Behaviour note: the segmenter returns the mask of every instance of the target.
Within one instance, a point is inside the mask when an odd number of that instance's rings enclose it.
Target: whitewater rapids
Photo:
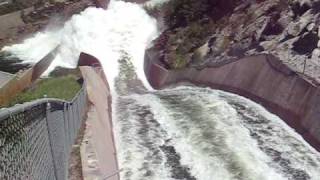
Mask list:
[[[89,8],[80,14],[72,17],[64,26],[38,33],[33,37],[19,44],[2,49],[30,63],[35,63],[56,46],[60,45],[59,51],[47,74],[57,66],[68,67],[72,68],[76,66],[80,52],[86,52],[100,59],[113,92],[113,112],[114,130],[119,163],[121,170],[121,179],[126,180],[280,180],[284,179],[295,180],[320,180],[320,154],[304,141],[303,138],[276,116],[270,113],[258,104],[239,96],[221,91],[194,87],[179,87],[158,91],[152,90],[147,81],[143,70],[144,52],[147,46],[157,35],[156,21],[152,18],[139,6],[135,4],[116,1],[112,1],[108,10]]]
[[[221,91],[192,87],[179,87],[177,88],[136,95],[136,94],[121,97],[120,104],[118,103],[116,127],[115,131],[117,136],[120,163],[125,170],[122,179],[148,180],[152,179],[159,180],[167,179],[210,180],[280,180],[284,179],[297,180],[320,179],[320,155],[302,139],[295,131],[290,128],[280,119],[255,103],[242,97]]]
[[[74,15],[63,27],[59,27],[51,28],[55,25],[50,25],[44,32],[40,32],[36,34],[31,38],[24,41],[23,43],[5,47],[2,50],[10,53],[27,63],[36,63],[47,54],[59,45],[59,50],[52,64],[45,73],[47,76],[55,67],[60,66],[68,68],[76,68],[80,53],[83,52],[93,55],[99,59],[108,75],[107,77],[110,84],[114,84],[114,79],[119,73],[119,65],[118,60],[124,52],[130,55],[132,61],[137,71],[139,77],[143,82],[145,86],[151,89],[145,77],[143,69],[143,59],[146,46],[157,36],[157,29],[156,20],[150,17],[139,5],[120,1],[111,1],[108,10],[90,7],[78,15]]]

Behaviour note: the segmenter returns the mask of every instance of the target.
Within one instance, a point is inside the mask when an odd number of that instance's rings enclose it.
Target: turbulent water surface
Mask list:
[[[224,180],[228,179],[259,180],[268,179],[272,180],[285,179],[320,179],[320,155],[313,149],[298,135],[276,116],[271,114],[259,105],[239,96],[220,91],[193,87],[180,87],[156,92],[149,92],[142,95],[133,94],[121,97],[117,103],[116,133],[118,141],[119,159],[126,173],[122,174],[123,179],[179,179]]]
[[[294,180],[320,180],[320,155],[280,119],[252,101],[236,95],[220,91],[189,86],[179,87],[158,91],[151,90],[143,73],[143,58],[145,48],[157,34],[155,20],[148,16],[144,10],[138,5],[116,1],[112,1],[109,10],[90,8],[75,16],[62,27],[40,33],[20,44],[8,47],[4,49],[28,62],[35,62],[56,46],[61,45],[53,66],[74,67],[77,63],[77,59],[81,51],[89,53],[100,59],[109,81],[113,88],[113,116],[119,163],[121,170],[121,180],[169,180],[173,179],[184,180],[275,180],[287,179]]]
[[[320,176],[320,154],[304,141],[302,137],[289,127],[279,118],[269,112],[259,105],[243,97],[226,92],[190,86],[184,86],[158,91],[149,91],[144,87],[135,74],[134,68],[129,57],[125,56],[120,61],[120,75],[115,86],[117,94],[117,100],[114,104],[115,133],[117,142],[118,157],[123,171],[121,175],[122,179],[145,180],[181,179],[188,180],[277,180],[285,179],[296,180],[318,180]]]

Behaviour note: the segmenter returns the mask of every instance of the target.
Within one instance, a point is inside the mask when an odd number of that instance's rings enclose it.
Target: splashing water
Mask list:
[[[144,75],[143,66],[144,52],[146,47],[157,34],[156,20],[152,18],[138,5],[130,3],[126,3],[121,1],[111,1],[108,10],[93,8],[89,8],[80,14],[72,17],[62,28],[53,31],[47,30],[48,31],[38,33],[33,37],[22,42],[24,43],[2,48],[7,51],[28,63],[34,63],[38,61],[58,45],[60,45],[59,51],[55,59],[46,74],[53,70],[55,67],[60,66],[68,68],[75,68],[77,63],[80,52],[86,52],[98,58],[101,62],[106,72],[109,83],[114,84],[114,79],[118,74],[118,59],[122,56],[122,52],[126,52],[130,56],[137,73],[139,77],[147,88],[151,89]]]
[[[154,7],[161,6],[161,5],[166,3],[170,1],[171,0],[150,0],[146,2],[145,5],[145,6],[150,7]]]
[[[280,180],[284,179],[297,180],[305,180],[309,179],[316,180],[320,177],[320,155],[301,138],[295,131],[290,128],[277,117],[268,112],[259,105],[239,96],[220,91],[193,87],[181,87],[138,95],[130,95],[122,97],[119,102],[116,125],[116,131],[119,137],[119,156],[126,173],[121,178],[126,179],[173,179],[228,180],[234,179],[245,180]],[[170,160],[176,156],[174,163]],[[168,152],[165,147],[170,147]]]
[[[150,88],[144,75],[143,66],[144,49],[157,34],[155,20],[149,17],[140,6],[133,4],[116,1],[112,1],[108,10],[89,8],[80,14],[73,17],[59,30],[41,32],[21,44],[3,48],[27,62],[36,62],[57,45],[61,47],[49,71],[57,66],[70,67],[75,67],[79,55],[82,51],[93,55],[100,59],[109,82],[113,88],[113,114],[115,137],[120,168],[123,168],[120,179],[129,180],[228,180],[320,180],[320,155],[301,138],[295,131],[290,128],[277,117],[255,103],[242,97],[221,91],[192,87],[182,87],[158,91],[147,91],[145,87]]]

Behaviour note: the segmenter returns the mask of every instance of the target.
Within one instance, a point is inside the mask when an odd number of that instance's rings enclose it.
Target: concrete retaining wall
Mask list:
[[[95,108],[96,116],[90,119],[90,123],[92,132],[92,136],[90,140],[96,153],[98,163],[98,167],[103,177],[112,176],[107,179],[114,180],[119,180],[117,159],[115,143],[113,135],[112,113],[112,109],[111,102],[112,102],[111,95],[108,83],[102,68],[98,60],[92,56],[88,55],[82,52],[79,59],[79,64],[81,72],[86,83],[89,100],[94,110]]]
[[[32,80],[33,69],[31,68],[25,72],[20,76],[16,76],[4,85],[0,90],[0,107],[5,106],[9,103],[12,98],[13,98],[19,93],[25,89],[32,84],[31,78]]]
[[[13,97],[14,97],[25,89],[29,87],[41,76],[43,72],[45,72],[50,65],[54,59],[55,55],[54,55],[58,49],[58,47],[51,52],[41,60],[32,67],[23,73],[19,75],[14,76],[11,80],[0,88],[0,107],[3,106],[7,105]]]
[[[11,79],[15,77],[15,75],[11,74],[6,72],[0,71],[0,88],[8,83]]]
[[[190,68],[181,70],[171,71],[164,68],[157,62],[157,54],[149,50],[146,52],[145,61],[145,71],[148,79],[152,86],[157,89],[161,89],[168,85],[180,82],[190,82],[202,86],[207,86],[241,95],[261,104],[270,111],[280,117],[299,133],[315,148],[320,152],[320,89],[318,85],[306,80],[296,73],[292,71],[272,56],[264,55],[249,57],[224,65],[198,70]]]

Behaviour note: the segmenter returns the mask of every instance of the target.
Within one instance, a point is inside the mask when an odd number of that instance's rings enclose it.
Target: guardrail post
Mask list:
[[[70,118],[69,120],[71,124],[71,129],[70,133],[71,137],[71,147],[74,143],[75,139],[74,135],[75,129],[74,114],[74,101],[70,107],[71,107],[71,115],[69,112]]]
[[[65,173],[65,178],[66,180],[69,174],[68,170],[69,160],[69,156],[68,156],[70,152],[69,138],[68,127],[68,117],[67,119],[68,111],[68,104],[66,103],[64,103],[63,112],[64,129],[64,158],[66,162]]]
[[[50,109],[51,107],[49,102],[47,102],[45,108],[46,106],[46,123],[48,135],[49,142],[51,154],[52,155],[52,159],[53,167],[54,171],[55,179],[58,180],[58,177],[56,165],[54,154],[52,142],[53,138],[51,133],[49,123],[48,124],[49,119]]]
[[[78,130],[79,131],[81,123],[80,118],[81,118],[80,115],[79,104],[80,96],[78,96],[76,100],[76,115],[77,119],[76,124],[77,122],[76,130],[75,134],[77,134]]]

